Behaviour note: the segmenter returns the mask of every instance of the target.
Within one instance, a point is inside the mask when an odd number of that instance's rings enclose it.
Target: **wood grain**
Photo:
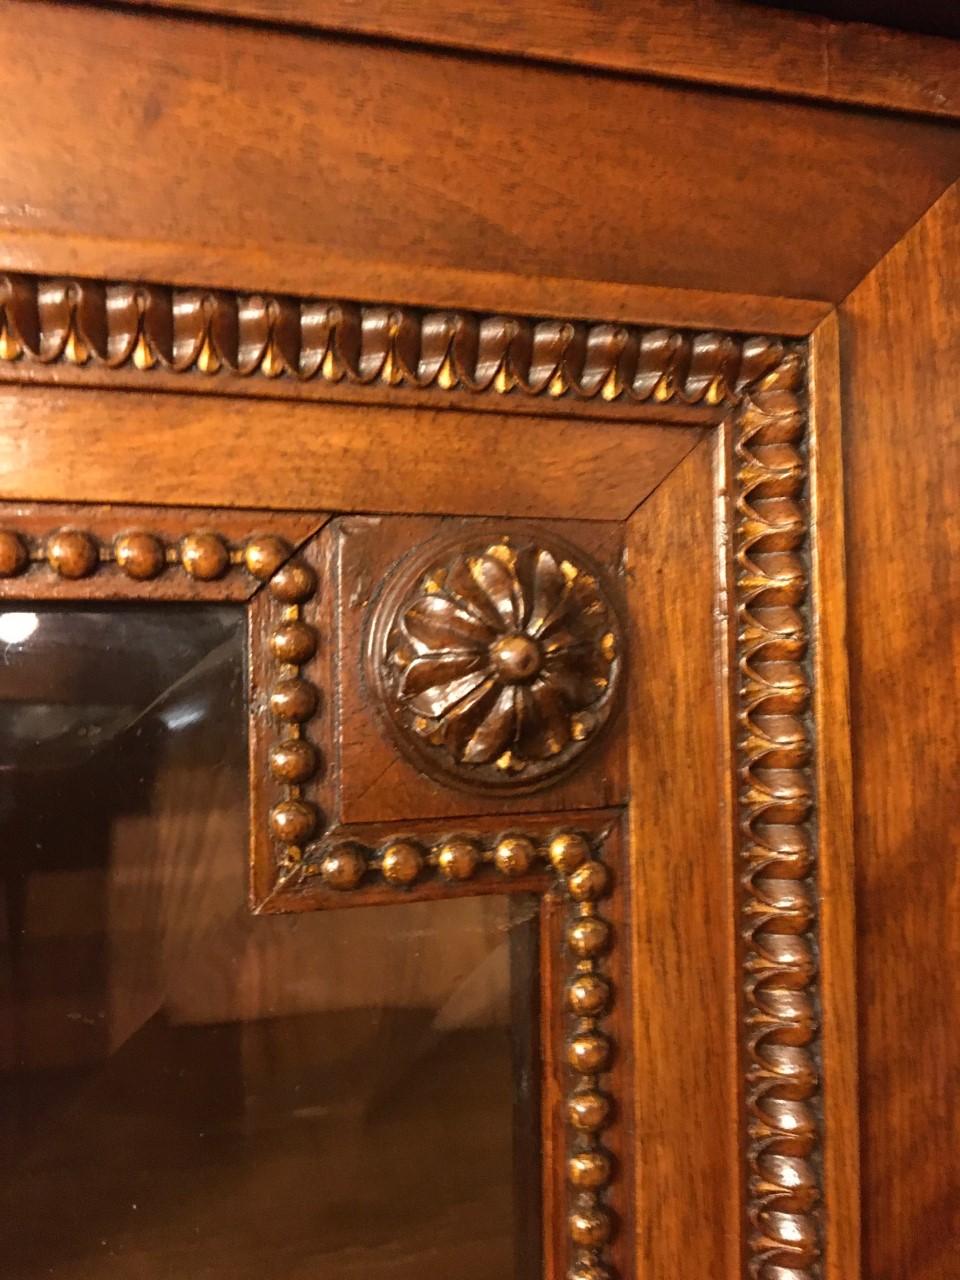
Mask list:
[[[257,28],[94,8],[4,0],[0,12],[5,117],[0,165],[7,176],[0,225],[4,229],[233,248],[257,245],[285,275],[291,260],[316,251],[365,263],[395,258],[412,267],[447,268],[835,301],[841,299],[958,174],[960,135],[936,122],[892,118],[474,57],[273,32],[267,40]]]
[[[892,1280],[950,1280],[960,1264],[960,1123],[954,1100],[960,1090],[960,993],[955,979],[960,963],[960,789],[956,755],[960,723],[955,677],[960,666],[960,542],[956,503],[960,487],[960,382],[960,190],[954,188],[856,290],[841,309],[849,583],[851,683],[856,824],[864,1205],[864,1275]]]
[[[148,0],[152,7],[214,13],[548,59],[645,74],[944,116],[960,117],[960,68],[950,40],[887,31],[860,23],[835,23],[732,0],[648,0],[639,6],[625,7],[614,0],[525,0],[505,6],[493,0],[467,6],[462,0],[446,0],[428,10],[414,0],[241,0]]]
[[[810,545],[814,607],[812,621],[813,713],[816,726],[815,785],[818,830],[819,942],[824,1125],[823,1191],[827,1214],[823,1264],[825,1280],[849,1280],[860,1275],[860,1193],[856,970],[856,934],[846,586],[838,318],[834,315],[813,333],[810,349],[808,438],[809,443]]]
[[[0,389],[0,498],[241,506],[269,508],[415,512],[623,519],[700,438],[701,429],[684,427],[455,412],[284,403],[264,400],[23,387]]]
[[[630,607],[637,659],[630,696],[631,850],[634,957],[632,974],[635,1047],[633,1091],[638,1159],[638,1274],[685,1280],[732,1280],[739,1275],[740,1169],[735,940],[730,812],[726,792],[722,677],[716,626],[719,585],[715,571],[713,516],[718,480],[714,469],[715,441],[703,442],[636,513],[627,526]]]
[[[278,256],[275,250],[252,244],[209,244],[171,239],[127,239],[65,230],[54,233],[7,227],[2,232],[2,267],[14,271],[112,279],[163,280],[175,285],[362,298],[385,304],[397,303],[447,309],[469,308],[563,318],[575,314],[584,319],[800,336],[808,334],[832,309],[826,301],[735,292],[558,277],[542,273],[527,275],[454,264],[435,266],[376,256],[390,247],[386,246],[362,261],[322,246],[301,246],[299,253]]]
[[[508,815],[607,808],[622,803],[626,789],[624,762],[625,721],[616,700],[611,722],[590,744],[579,764],[549,787],[531,793],[489,790],[485,793],[430,775],[417,758],[407,756],[380,718],[379,698],[369,678],[360,679],[370,612],[398,560],[437,535],[460,536],[470,545],[471,523],[422,518],[347,518],[333,522],[328,531],[334,550],[328,577],[336,602],[327,632],[340,684],[331,714],[330,767],[321,787],[320,803],[337,821],[352,824],[497,813]],[[561,522],[536,526],[546,540],[553,534],[565,538],[599,565],[611,592],[621,590],[620,567],[622,533],[616,522]],[[500,537],[524,531],[505,522],[500,528]]]

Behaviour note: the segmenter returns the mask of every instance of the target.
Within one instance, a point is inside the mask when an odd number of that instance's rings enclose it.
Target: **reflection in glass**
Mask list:
[[[35,607],[0,611],[0,1259],[0,1272],[17,1280],[327,1280],[371,1277],[386,1280],[531,1280],[538,1275],[534,1010],[534,903],[524,898],[487,897],[278,917],[251,917],[246,907],[246,774],[241,610],[166,606],[152,609]]]

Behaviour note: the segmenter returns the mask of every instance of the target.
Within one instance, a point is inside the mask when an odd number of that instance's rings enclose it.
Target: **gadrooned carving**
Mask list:
[[[0,375],[8,366],[29,365],[34,378],[51,366],[120,371],[147,378],[158,373],[212,377],[234,374],[275,383],[288,379],[316,389],[339,383],[459,391],[473,396],[510,395],[615,402],[714,406],[738,401],[742,391],[778,365],[782,347],[778,340],[713,332],[694,333],[610,323],[446,311],[210,289],[186,289],[155,283],[53,278],[0,271]]]
[[[524,789],[541,786],[571,766],[596,737],[614,706],[621,673],[621,635],[617,613],[597,567],[583,553],[558,538],[532,530],[494,536],[483,530],[425,544],[399,566],[375,608],[368,636],[367,671],[384,718],[406,752],[429,772],[471,787]]]
[[[744,1029],[747,1124],[748,1273],[755,1280],[815,1280],[823,1274],[822,1115],[817,927],[817,859],[811,762],[815,740],[809,714],[813,691],[807,660],[811,635],[808,554],[810,514],[804,443],[803,368],[799,353],[787,352],[780,364],[747,392],[735,415],[737,648],[742,960],[745,980]]]

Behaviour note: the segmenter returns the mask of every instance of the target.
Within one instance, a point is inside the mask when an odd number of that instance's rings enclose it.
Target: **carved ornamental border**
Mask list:
[[[823,1255],[822,1120],[814,805],[808,495],[803,347],[768,338],[421,310],[162,286],[0,276],[0,363],[12,379],[67,367],[134,371],[148,388],[153,370],[203,377],[230,372],[251,379],[429,388],[481,395],[594,400],[596,413],[620,400],[657,405],[702,405],[725,411],[733,440],[734,589],[737,818],[739,853],[747,1233],[745,1267],[750,1280],[818,1280]],[[264,587],[275,624],[269,654],[254,671],[253,718],[270,726],[269,766],[282,797],[255,817],[254,838],[274,848],[277,885],[290,889],[316,876],[349,897],[369,884],[407,894],[422,875],[434,885],[555,867],[577,913],[568,938],[586,977],[595,978],[593,952],[578,952],[573,930],[598,938],[604,929],[594,904],[607,890],[607,874],[597,851],[568,872],[541,837],[509,828],[498,839],[417,838],[321,849],[315,859],[303,855],[320,819],[301,791],[318,764],[307,730],[319,707],[319,691],[302,672],[315,653],[317,635],[305,615],[318,587],[314,568],[296,550],[309,531],[262,529],[262,512],[243,537],[217,532],[211,512],[166,535],[110,507],[112,527],[105,531],[96,509],[56,509],[38,505],[0,510],[0,600],[86,598],[248,599]],[[578,1191],[568,1226],[582,1263],[570,1276],[594,1280],[611,1274],[603,1255],[611,1229],[601,1191],[611,1173],[590,1144],[608,1115],[591,1069],[571,1095],[568,1119],[587,1145],[571,1149],[571,1178]],[[608,1050],[598,1024],[583,1022],[583,1037],[568,1041],[573,1070],[600,1066]]]
[[[764,337],[562,319],[419,308],[226,290],[0,273],[0,377],[56,377],[67,370],[132,375],[145,390],[162,373],[197,382],[235,376],[250,383],[298,384],[304,393],[322,395],[339,386],[402,388],[458,393],[475,398],[593,401],[599,413],[621,401],[635,405],[714,408],[737,403],[743,392],[776,365],[782,344]]]
[[[779,1280],[784,1275],[811,1280],[819,1275],[822,1250],[822,1170],[823,1126],[819,1040],[819,995],[814,797],[809,555],[810,515],[807,483],[804,367],[799,351],[790,351],[775,369],[745,391],[733,417],[736,490],[735,549],[738,798],[747,1152],[748,1273],[759,1280]]]

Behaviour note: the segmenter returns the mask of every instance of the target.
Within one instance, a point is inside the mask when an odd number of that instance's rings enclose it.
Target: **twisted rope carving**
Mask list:
[[[816,984],[814,855],[810,825],[813,801],[810,767],[812,742],[807,720],[811,690],[805,663],[808,648],[806,543],[807,529],[800,358],[791,352],[746,392],[736,416],[739,729],[740,826],[742,863],[748,1163],[749,1273],[753,1280],[815,1280],[820,1270],[819,1086]]]
[[[222,371],[271,379],[288,378],[303,382],[370,384],[505,394],[711,406],[736,402],[743,389],[772,370],[780,356],[780,343],[761,337],[740,338],[722,333],[687,333],[614,324],[451,312],[141,284],[55,279],[9,274],[0,276],[0,362],[24,361],[36,365],[69,364],[214,375]]]

